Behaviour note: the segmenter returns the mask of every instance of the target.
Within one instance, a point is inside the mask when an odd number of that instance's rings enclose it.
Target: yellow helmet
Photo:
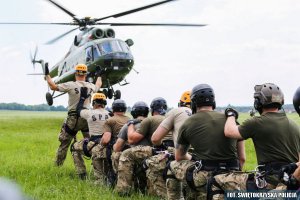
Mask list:
[[[97,104],[101,104],[105,105],[107,104],[106,97],[103,93],[95,93],[92,98],[92,103],[93,107],[95,103]]]
[[[75,66],[76,74],[79,75],[85,75],[87,72],[87,66],[84,64],[79,64]]]
[[[185,91],[181,96],[180,101],[178,106],[181,107],[185,106],[186,107],[190,107],[191,103],[191,97],[190,99],[191,92],[189,91]]]

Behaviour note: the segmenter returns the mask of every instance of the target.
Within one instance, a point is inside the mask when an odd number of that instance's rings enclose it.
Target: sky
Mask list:
[[[300,85],[299,80],[300,50],[300,1],[294,0],[179,0],[167,4],[115,19],[107,19],[102,22],[189,23],[207,24],[208,26],[197,28],[157,27],[113,27],[117,38],[124,40],[131,38],[135,43],[131,48],[135,63],[134,67],[139,73],[132,71],[125,79],[131,84],[121,87],[117,85],[113,88],[121,90],[123,98],[130,107],[137,101],[141,100],[150,104],[152,99],[160,96],[166,99],[170,107],[176,107],[181,94],[186,90],[190,90],[197,84],[206,83],[212,86],[215,91],[217,106],[225,106],[229,104],[239,106],[253,104],[254,85],[269,82],[277,84],[285,94],[285,103],[292,103],[293,94]],[[46,103],[45,97],[48,87],[42,76],[28,76],[27,73],[41,73],[41,68],[37,64],[34,69],[30,61],[29,52],[34,50],[38,45],[38,58],[46,60],[53,66],[66,54],[77,31],[52,45],[44,45],[48,41],[72,28],[68,26],[40,25],[0,25],[0,67],[1,71],[0,88],[0,103],[16,102],[28,105]],[[2,2],[0,9],[0,22],[71,22],[72,18],[45,0],[11,0]],[[98,18],[153,3],[158,1],[152,0],[87,0],[83,1],[73,0],[55,0],[80,17],[89,16]],[[67,105],[67,95],[54,100],[54,105]]]

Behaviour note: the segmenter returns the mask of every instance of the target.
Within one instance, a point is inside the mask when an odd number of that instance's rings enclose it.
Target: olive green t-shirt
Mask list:
[[[179,131],[177,143],[180,145],[191,145],[194,149],[197,158],[204,160],[220,160],[237,159],[237,140],[225,137],[224,132],[224,127],[226,120],[225,114],[214,111],[202,111],[193,115],[186,120],[181,127]]]
[[[152,144],[151,139],[152,135],[160,124],[165,118],[165,116],[159,115],[154,115],[156,116],[151,116],[144,119],[141,123],[140,127],[136,129],[136,133],[137,132],[143,135],[147,139],[150,144]],[[165,137],[164,139],[168,139],[172,140],[172,136],[168,133]]]
[[[112,135],[112,137],[116,138],[119,132],[123,126],[123,125],[127,123],[127,122],[130,118],[128,116],[124,115],[114,115],[114,116],[108,119],[105,123],[103,127],[103,132],[110,132]]]
[[[258,164],[269,162],[298,162],[298,154],[300,151],[300,133],[299,128],[293,120],[288,119],[285,113],[279,113],[270,112],[247,120],[239,127],[239,132],[244,139],[252,138],[255,147],[257,158]]]

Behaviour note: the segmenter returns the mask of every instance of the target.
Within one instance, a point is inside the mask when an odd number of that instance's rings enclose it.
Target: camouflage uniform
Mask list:
[[[100,109],[89,110],[85,109],[80,112],[80,116],[85,119],[87,120],[91,137],[90,139],[84,139],[80,141],[73,144],[71,149],[73,158],[74,164],[79,175],[85,175],[86,173],[86,167],[83,160],[82,155],[86,155],[86,156],[90,157],[92,153],[92,150],[100,140],[103,133],[103,126],[105,122],[109,117],[109,112],[102,108],[98,108]],[[88,152],[84,152],[84,143],[86,142],[87,143],[86,150]],[[92,160],[93,166],[96,160]]]
[[[96,180],[96,183],[106,183],[107,178],[109,173],[113,172],[112,165],[111,157],[112,155],[112,146],[116,138],[116,137],[120,130],[123,126],[130,118],[124,115],[114,115],[114,116],[107,120],[104,125],[103,128],[103,132],[110,132],[111,134],[111,140],[109,144],[105,146],[100,144],[96,145],[92,150],[92,158],[95,162],[94,163],[94,172]]]
[[[274,112],[268,112],[247,120],[241,125],[238,128],[241,136],[245,139],[252,138],[255,148],[259,165],[265,165],[265,170],[268,174],[263,177],[266,181],[266,185],[264,188],[269,190],[274,189],[280,189],[285,188],[278,178],[278,173],[282,166],[298,161],[298,153],[300,150],[300,134],[298,126],[291,120],[287,118],[286,113]],[[215,178],[218,185],[223,190],[247,189],[246,185],[249,174],[230,173],[216,176]]]
[[[130,193],[133,183],[133,172],[134,166],[141,166],[143,161],[147,158],[151,157],[153,154],[151,146],[137,146],[126,150],[122,152],[121,156],[119,160],[118,175],[118,179],[116,187],[116,191],[120,194],[126,194]],[[140,127],[136,131],[144,136],[144,140],[146,138],[151,145],[151,137],[153,133],[165,117],[161,115],[156,115],[147,118],[142,121]],[[168,135],[168,138],[171,139],[170,135]],[[150,191],[154,191],[151,188]],[[149,189],[148,192],[149,194]]]
[[[148,168],[146,172],[147,173],[147,177],[149,181],[151,186],[153,186],[153,191],[155,191],[157,196],[161,197],[162,198],[167,198],[166,191],[166,182],[164,179],[163,175],[166,168],[167,164],[168,163],[170,154],[174,155],[174,148],[169,148],[167,152],[158,154],[147,159],[146,162]],[[164,119],[160,125],[164,128],[169,131],[173,138],[173,141],[177,140],[178,134],[179,129],[184,122],[188,117],[192,115],[192,112],[190,108],[186,107],[178,107],[180,108],[173,109],[169,112],[166,114],[166,118]],[[176,146],[176,142],[175,142],[175,146]]]
[[[182,189],[179,183],[180,181],[184,183],[186,182],[190,186],[196,191],[194,199],[207,199],[207,194],[208,180],[210,180],[214,172],[218,172],[222,162],[226,165],[226,170],[233,168],[238,170],[237,151],[237,140],[224,137],[224,127],[226,119],[225,115],[214,111],[201,111],[196,113],[185,121],[179,131],[177,144],[185,146],[191,145],[194,149],[195,157],[197,162],[188,160],[174,161],[170,163],[167,175],[167,194],[169,200],[180,199]],[[201,166],[200,161],[204,164]]]
[[[73,138],[75,138],[78,131],[82,131],[84,138],[89,138],[88,127],[86,120],[82,118],[77,116],[76,109],[80,96],[80,88],[85,87],[89,88],[88,92],[90,94],[98,90],[94,84],[83,81],[69,81],[71,82],[62,83],[57,85],[59,92],[67,92],[69,96],[68,107],[68,115],[63,123],[59,137],[60,146],[57,150],[56,156],[55,165],[62,166],[67,154],[68,148],[70,145]],[[85,107],[89,107],[90,101],[89,97],[84,103]]]

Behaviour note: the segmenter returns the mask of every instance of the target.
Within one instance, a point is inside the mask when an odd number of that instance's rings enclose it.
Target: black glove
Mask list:
[[[226,117],[229,117],[234,116],[237,120],[238,118],[239,113],[238,115],[238,113],[235,109],[231,108],[226,108],[225,113]]]
[[[95,76],[97,77],[101,77],[106,71],[107,70],[103,70],[99,67],[96,68]]]
[[[296,163],[291,163],[287,165],[284,165],[280,170],[279,175],[279,179],[282,180],[287,181],[285,180],[284,179],[284,173],[285,173],[290,176],[291,176],[298,167]]]
[[[80,94],[81,94],[80,97],[82,99],[87,99],[89,95],[88,94],[88,88],[86,87],[81,87]]]
[[[47,62],[45,65],[45,75],[49,75],[49,71],[48,64]]]
[[[128,126],[130,126],[132,123],[134,125],[139,123],[142,121],[138,119],[130,119],[132,120],[128,120],[127,125]]]

